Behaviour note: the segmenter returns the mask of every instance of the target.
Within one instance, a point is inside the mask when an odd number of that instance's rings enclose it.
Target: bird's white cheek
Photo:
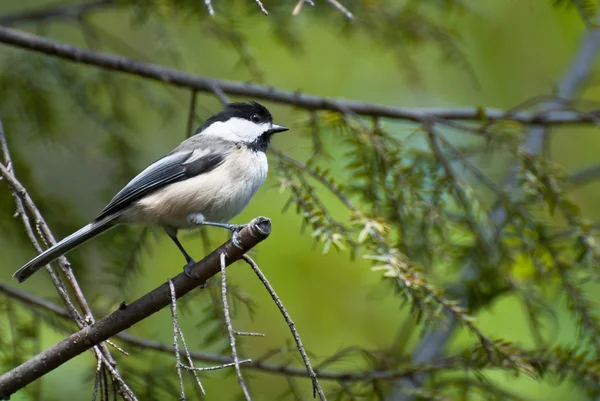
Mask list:
[[[213,124],[202,133],[208,137],[218,138],[226,141],[237,142],[251,142],[269,130],[271,124],[267,123],[257,124],[247,120],[239,118],[231,118],[230,120],[223,122],[218,122]]]

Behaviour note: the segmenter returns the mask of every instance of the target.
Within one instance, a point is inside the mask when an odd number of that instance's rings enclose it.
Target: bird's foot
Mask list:
[[[245,250],[241,245],[237,237],[240,230],[244,228],[247,225],[245,224],[241,225],[232,225],[231,232],[232,230],[232,236],[231,241],[234,246],[243,251]]]
[[[240,224],[242,225],[235,224],[216,222],[207,221],[202,213],[191,213],[188,217],[188,222],[195,225],[201,225],[218,227],[227,229],[232,232],[232,240],[233,245],[242,250],[244,250],[241,245],[237,238],[237,234],[248,224]]]
[[[196,280],[196,278],[192,272],[191,269],[192,266],[196,264],[195,260],[194,260],[190,258],[187,263],[183,268],[185,274],[190,278]],[[205,282],[200,285],[200,288],[205,288],[206,286],[206,282]]]

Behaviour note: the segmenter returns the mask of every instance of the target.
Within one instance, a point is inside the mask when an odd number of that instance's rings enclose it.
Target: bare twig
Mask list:
[[[98,358],[96,367],[94,385],[92,399],[92,401],[96,401],[99,386],[100,386],[101,381],[102,363],[102,359]]]
[[[250,336],[261,337],[265,337],[265,334],[256,332],[247,332],[234,330],[234,334],[237,336]]]
[[[213,92],[221,102],[222,104],[226,104],[230,102],[229,98],[217,84],[215,84],[212,89],[213,89]]]
[[[326,397],[317,379],[317,376],[311,365],[308,357],[294,323],[284,306],[267,279],[258,266],[248,255],[242,255],[243,260],[247,262],[263,284],[282,314],[288,325],[296,343],[305,365],[309,376],[311,379],[313,387],[313,397],[318,393],[321,401],[326,401]]]
[[[223,252],[220,256],[221,276],[221,291],[223,306],[225,323],[228,331],[230,342],[231,351],[239,384],[247,401],[251,401],[252,399],[247,386],[242,375],[240,367],[240,362],[237,351],[235,333],[232,324],[229,307],[227,295],[226,272],[226,256]]]
[[[182,365],[182,367],[189,370],[198,371],[209,371],[218,370],[230,367],[233,367],[237,364],[234,362],[230,362],[232,363],[227,363],[215,366],[201,367],[192,367],[184,365]],[[242,359],[244,360],[239,360],[239,365],[247,363],[251,363],[253,361],[250,359]]]
[[[176,363],[176,367],[178,379],[180,390],[180,400],[185,400],[185,390],[183,381],[182,370],[182,365],[180,357],[179,342],[179,337],[180,331],[177,318],[177,313],[176,302],[177,300],[174,286],[171,280],[168,281],[169,284],[171,300],[171,309],[173,329],[173,343],[175,350]]]
[[[354,18],[353,14],[342,5],[339,1],[335,0],[326,0],[342,13],[349,19],[354,19]]]
[[[213,16],[215,15],[215,12],[213,7],[212,4],[211,0],[204,0],[204,2],[207,8],[210,15]]]
[[[64,43],[4,27],[0,27],[0,43],[50,55],[75,62],[86,64],[109,70],[118,71],[162,82],[169,85],[194,89],[200,92],[214,93],[214,88],[219,87],[224,93],[262,99],[290,105],[309,110],[325,110],[336,111],[347,109],[358,115],[379,117],[420,122],[432,119],[482,121],[512,120],[525,124],[568,124],[597,123],[597,111],[583,113],[559,110],[532,112],[512,112],[508,117],[506,111],[497,109],[467,108],[401,108],[369,103],[314,96],[297,92],[282,91],[271,87],[234,81],[218,80],[190,74],[178,70],[127,58],[72,46]]]
[[[264,6],[263,5],[261,1],[262,0],[255,0],[256,3],[261,11],[264,15],[268,15],[268,13]]]
[[[295,16],[299,14],[301,10],[304,3],[308,4],[312,7],[314,7],[314,2],[311,0],[299,0],[292,12],[292,15]]]
[[[183,352],[189,364],[190,369],[194,367],[193,359],[187,346],[185,338],[181,329],[179,325],[177,317],[176,296],[175,289],[171,280],[169,281],[173,319],[173,323],[174,329],[178,334],[183,346]],[[196,370],[191,369],[194,377],[198,386],[203,394],[205,394],[205,390],[202,384],[199,376]],[[180,361],[178,363],[178,367],[183,367],[187,368],[186,366],[182,365]],[[176,351],[176,354],[179,354],[179,351]],[[177,374],[180,374],[179,370]]]
[[[120,347],[111,341],[109,340],[107,340],[106,343],[112,347],[116,349],[122,354],[126,356],[129,356],[129,353],[124,350]]]
[[[196,113],[196,107],[197,91],[193,89],[190,93],[190,104],[188,114],[185,137],[188,138],[193,134],[194,126],[194,120]]]
[[[304,4],[305,0],[299,0],[295,7],[294,8],[292,12],[293,17],[294,16],[297,16],[300,12]]]

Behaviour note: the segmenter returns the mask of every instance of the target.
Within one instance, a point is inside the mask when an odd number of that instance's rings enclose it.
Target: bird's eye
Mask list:
[[[254,123],[258,123],[262,120],[261,119],[260,115],[256,114],[253,114],[251,117],[251,121],[253,121]]]

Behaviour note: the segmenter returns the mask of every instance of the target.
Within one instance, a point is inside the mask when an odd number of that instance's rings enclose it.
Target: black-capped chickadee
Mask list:
[[[194,135],[184,141],[170,153],[152,164],[129,182],[100,213],[95,220],[51,247],[27,263],[12,276],[21,283],[44,266],[90,239],[121,223],[138,223],[163,227],[168,235],[172,239],[186,259],[185,271],[195,263],[177,239],[178,229],[190,229],[204,224],[230,229],[235,235],[243,226],[226,223],[244,209],[266,179],[268,166],[265,152],[273,134],[289,129],[273,123],[271,114],[265,107],[256,102],[246,103],[231,103],[226,105],[222,111],[206,120]]]

